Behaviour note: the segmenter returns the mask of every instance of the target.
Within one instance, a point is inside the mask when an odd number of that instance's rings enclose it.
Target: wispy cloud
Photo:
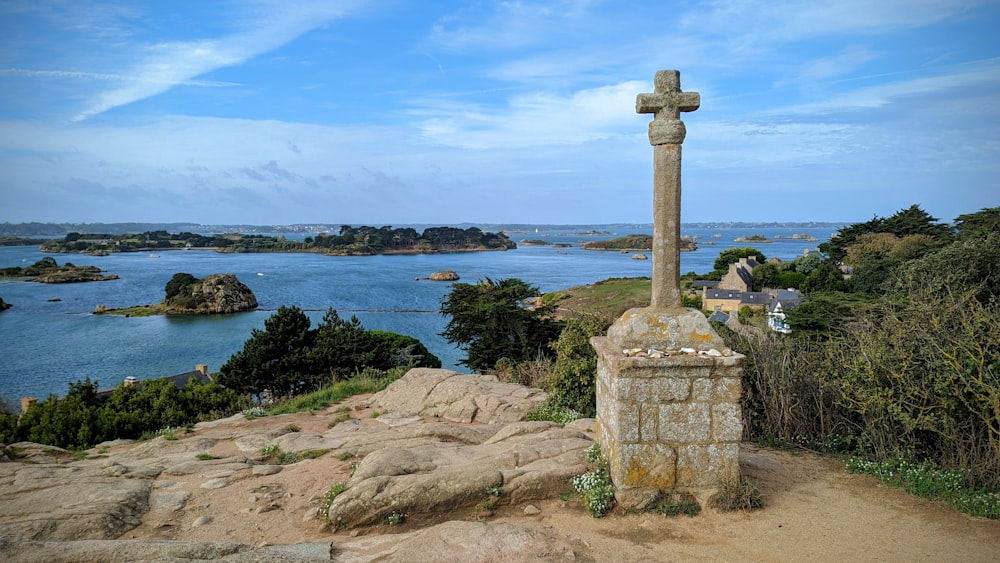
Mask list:
[[[117,107],[154,96],[181,84],[191,84],[195,77],[222,68],[243,63],[251,58],[270,51],[345,14],[354,2],[329,3],[319,2],[288,4],[280,3],[263,3],[249,4],[253,9],[234,16],[241,29],[224,37],[196,40],[168,42],[132,46],[141,56],[128,68],[117,74],[126,77],[118,87],[98,92],[72,120],[81,121]]]
[[[120,74],[59,70],[44,70],[13,68],[0,69],[0,75],[17,76],[31,78],[72,79],[84,80],[117,81],[122,82],[136,80],[137,77]],[[238,83],[230,82],[203,80],[186,80],[178,82],[172,81],[164,83],[169,86],[184,85],[184,86],[217,87],[239,86]]]

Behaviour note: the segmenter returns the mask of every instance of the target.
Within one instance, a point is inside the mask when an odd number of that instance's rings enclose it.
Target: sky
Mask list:
[[[636,95],[651,91],[656,70],[679,69],[682,90],[701,93],[701,108],[681,115],[687,129],[682,162],[682,222],[739,221],[805,221],[862,222],[916,205],[944,222],[1000,203],[1000,3],[996,0],[678,1],[238,0],[105,1],[0,0],[0,222],[175,222],[278,225],[312,223],[384,225],[482,223],[652,223],[652,150],[646,134],[651,115],[635,113]]]

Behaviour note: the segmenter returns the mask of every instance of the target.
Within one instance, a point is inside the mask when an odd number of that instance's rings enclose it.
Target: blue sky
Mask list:
[[[916,205],[944,221],[1000,203],[1000,2],[975,0],[705,1],[458,1],[390,0],[129,2],[12,0],[0,2],[0,221],[391,224],[476,222],[571,223],[652,222],[652,163],[645,127],[651,116],[635,114],[635,95],[650,91],[656,69],[679,69],[683,90],[701,92],[701,109],[682,115],[689,131],[684,145],[682,221],[863,221]]]

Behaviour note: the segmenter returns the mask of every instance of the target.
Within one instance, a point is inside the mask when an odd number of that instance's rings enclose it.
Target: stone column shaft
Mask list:
[[[655,310],[681,308],[682,304],[680,288],[680,239],[681,167],[682,145],[678,144],[654,145],[654,225],[653,244],[652,287],[651,308]]]

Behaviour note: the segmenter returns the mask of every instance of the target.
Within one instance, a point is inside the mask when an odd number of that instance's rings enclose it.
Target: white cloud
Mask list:
[[[424,137],[439,145],[473,149],[578,144],[598,139],[632,134],[629,128],[637,122],[634,107],[635,94],[651,87],[640,81],[629,81],[607,86],[580,90],[568,95],[538,92],[510,97],[505,108],[486,110],[464,109],[451,103],[442,104],[433,100],[426,100],[423,108],[412,112],[424,118],[418,125]]]

